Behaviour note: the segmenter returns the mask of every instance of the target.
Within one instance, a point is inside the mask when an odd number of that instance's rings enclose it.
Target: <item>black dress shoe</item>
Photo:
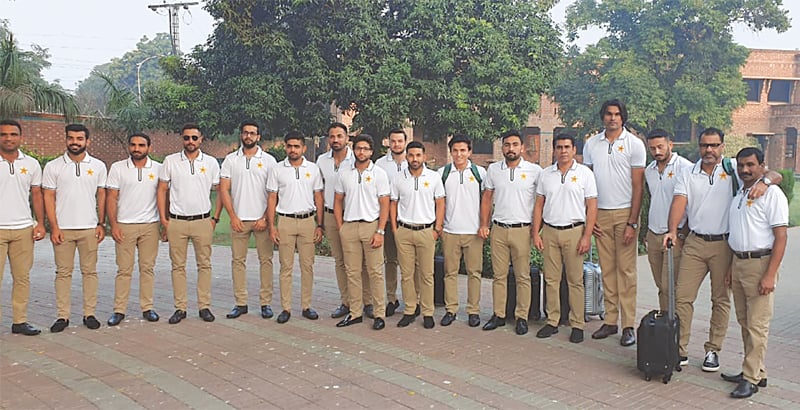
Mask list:
[[[516,320],[516,322],[515,331],[517,335],[524,335],[528,333],[528,325],[526,319],[521,319],[521,318]]]
[[[226,315],[226,318],[232,319],[248,313],[248,306],[245,305],[241,306],[240,305],[236,305],[231,311],[231,312]]]
[[[176,324],[187,317],[186,311],[182,310],[175,310],[175,311],[168,320],[169,324]]]
[[[51,333],[56,333],[61,332],[68,327],[70,323],[68,319],[58,318],[50,328]]]
[[[22,334],[28,336],[39,335],[42,331],[38,329],[26,322],[22,322],[24,323],[12,324],[12,334]]]
[[[363,317],[361,316],[355,318],[350,314],[348,314],[344,319],[336,324],[336,327],[346,327],[355,324],[364,322],[363,321]]]
[[[91,315],[92,316],[87,316],[83,317],[83,324],[88,328],[94,330],[100,328],[101,324],[100,323],[96,318],[95,316]]]
[[[416,316],[412,314],[413,315],[404,314],[400,321],[397,324],[398,327],[406,327],[414,321]]]
[[[309,308],[302,310],[302,316],[310,320],[317,320],[319,317],[317,313],[314,309],[310,308]]]
[[[377,318],[374,320],[373,327],[371,327],[375,330],[381,330],[385,328],[385,322],[383,318]]]
[[[754,393],[758,392],[758,386],[746,380],[742,380],[737,386],[729,395],[733,398],[747,398],[751,397]]]
[[[486,323],[483,327],[483,330],[493,330],[497,328],[498,327],[505,326],[505,318],[500,318],[493,314],[491,318]]]
[[[421,307],[419,303],[417,303],[414,314],[415,317],[418,317],[421,313]]]
[[[399,301],[395,300],[394,302],[389,302],[386,307],[386,317],[389,317],[394,315],[396,310],[399,308]]]
[[[622,334],[620,341],[621,346],[630,346],[634,344],[635,344],[635,335],[634,330],[632,327],[628,327],[623,329]]]
[[[569,338],[569,341],[573,343],[579,343],[583,342],[584,338],[584,333],[582,329],[574,328],[572,328],[571,334]]]
[[[469,314],[468,317],[468,325],[471,327],[476,327],[480,325],[480,318],[478,314]]]
[[[121,313],[116,313],[116,312],[112,314],[112,315],[108,320],[107,322],[109,326],[116,326],[120,324],[121,322],[125,317],[125,315]]]
[[[334,310],[335,311],[331,314],[331,318],[340,318],[345,316],[350,313],[350,311],[349,307],[342,304]]]
[[[208,322],[212,322],[215,320],[215,316],[211,313],[210,309],[206,308],[205,309],[201,309],[199,312],[199,316],[203,321]]]
[[[553,335],[558,333],[558,328],[549,324],[547,324],[541,328],[540,329],[536,334],[537,339],[538,338],[548,338],[552,336]]]
[[[370,305],[365,305],[363,309],[363,315],[367,317],[368,318],[373,319],[375,318],[374,313],[373,304],[368,304]]]
[[[277,319],[277,323],[282,324],[288,322],[292,314],[288,311],[284,310],[278,315]]]
[[[143,318],[150,322],[156,322],[159,320],[159,316],[153,309],[145,311],[142,314]]]
[[[743,377],[743,373],[739,372],[741,373],[735,375],[731,375],[723,373],[721,373],[721,377],[726,381],[735,383],[739,383],[745,380]],[[756,386],[763,388],[767,387],[767,378],[762,378]]]
[[[606,338],[611,335],[618,333],[618,327],[615,325],[611,325],[603,324],[599,329],[592,334],[592,339],[602,339]]]
[[[441,325],[444,326],[448,326],[452,324],[455,320],[456,319],[456,315],[452,313],[448,312],[446,312],[446,314],[442,317],[441,321]]]
[[[429,329],[433,328],[435,326],[435,322],[432,316],[424,316],[423,321],[424,328]]]
[[[267,319],[272,318],[274,314],[270,306],[268,305],[262,305],[261,308],[261,317]]]

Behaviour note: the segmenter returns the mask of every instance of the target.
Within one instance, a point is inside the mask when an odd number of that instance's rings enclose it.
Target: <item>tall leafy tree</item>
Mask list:
[[[729,126],[732,111],[745,103],[746,89],[739,73],[749,53],[746,48],[732,42],[733,25],[743,24],[755,31],[772,28],[781,33],[789,28],[789,21],[781,0],[637,0],[615,1],[577,0],[567,10],[567,26],[573,40],[579,30],[594,27],[605,29],[607,35],[581,53],[572,47],[561,80],[554,91],[555,100],[560,104],[560,117],[567,124],[573,124],[587,132],[602,128],[597,111],[601,101],[611,98],[620,98],[628,104],[630,124],[641,129],[662,127],[694,135],[689,128],[698,124],[722,127]]]

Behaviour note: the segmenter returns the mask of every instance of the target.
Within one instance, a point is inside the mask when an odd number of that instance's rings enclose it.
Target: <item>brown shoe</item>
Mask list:
[[[618,326],[614,325],[603,324],[599,329],[592,334],[592,339],[602,339],[606,338],[611,335],[618,334]]]

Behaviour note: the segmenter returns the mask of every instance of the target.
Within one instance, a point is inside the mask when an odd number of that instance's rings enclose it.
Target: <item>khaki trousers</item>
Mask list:
[[[386,299],[388,303],[393,303],[397,301],[398,275],[398,250],[395,239],[395,233],[389,228],[387,223],[387,227],[384,238],[384,244],[383,248],[385,263],[384,267],[385,271],[386,295]]]
[[[83,294],[83,316],[94,316],[97,299],[98,280],[96,269],[98,244],[95,235],[95,228],[76,230],[62,230],[64,241],[59,245],[54,245],[54,252],[56,268],[55,287],[56,296],[57,318],[69,319],[71,311],[71,297],[72,275],[74,264],[75,249],[78,250],[82,278]]]
[[[444,257],[444,291],[446,311],[455,314],[457,313],[459,304],[458,289],[458,275],[460,267],[460,261],[463,255],[468,278],[467,301],[466,314],[480,314],[481,275],[483,264],[483,240],[475,234],[454,234],[443,232],[442,246]]]
[[[280,242],[278,246],[280,266],[280,274],[279,278],[281,306],[283,310],[290,312],[292,299],[292,277],[295,249],[298,253],[301,275],[301,308],[305,310],[311,307],[313,276],[313,266],[315,254],[314,235],[316,224],[314,217],[299,219],[279,215],[277,220]]]
[[[399,227],[395,234],[395,238],[401,274],[401,283],[404,302],[404,314],[409,315],[414,314],[418,300],[421,306],[421,312],[423,316],[432,316],[434,312],[434,305],[433,272],[434,266],[433,259],[435,251],[435,241],[433,235],[433,228],[429,228],[415,231],[404,227]]]
[[[668,262],[666,256],[667,251],[663,247],[663,240],[664,234],[656,234],[648,230],[646,237],[648,259],[653,277],[655,283],[658,289],[659,306],[660,310],[665,311],[668,309]],[[674,280],[673,286],[677,285],[677,277],[682,249],[682,247],[677,240],[673,247],[673,258]]]
[[[231,240],[232,262],[231,261],[233,288],[236,306],[247,306],[248,294],[246,274],[246,262],[249,240],[252,235],[255,239],[256,248],[259,262],[260,284],[259,300],[261,306],[270,305],[272,300],[273,292],[273,262],[274,246],[267,230],[257,231],[252,228],[256,221],[241,221],[244,228],[242,232],[231,231]]]
[[[680,319],[680,356],[688,356],[688,344],[691,332],[691,326],[694,310],[693,304],[697,297],[698,291],[706,275],[710,270],[712,311],[709,332],[709,339],[704,345],[705,351],[721,351],[723,341],[727,331],[730,313],[730,292],[725,283],[725,277],[731,265],[732,253],[726,240],[707,242],[692,233],[687,238],[683,248],[676,288],[676,312]]]
[[[766,353],[770,321],[773,315],[774,292],[764,295],[759,295],[758,286],[762,276],[768,267],[770,256],[754,259],[739,259],[734,257],[732,265],[732,288],[737,320],[741,327],[741,331],[744,348],[744,358],[742,366],[743,377],[751,383],[756,384],[767,377],[764,361]]]
[[[132,275],[134,268],[136,250],[138,247],[139,267],[139,301],[142,312],[153,309],[154,277],[154,267],[158,251],[160,237],[159,224],[155,223],[119,224],[120,230],[124,238],[122,243],[115,243],[116,262],[118,267],[115,283],[115,295],[113,312],[125,314],[127,307]]]
[[[490,241],[492,252],[493,281],[492,286],[494,314],[501,319],[505,316],[507,295],[507,280],[509,265],[513,266],[516,282],[516,305],[515,314],[516,318],[527,320],[530,308],[531,294],[530,263],[531,242],[530,235],[530,227],[504,228],[494,224],[491,231]]]
[[[172,269],[171,273],[175,305],[175,309],[186,311],[188,302],[187,289],[186,263],[188,244],[191,239],[194,250],[197,268],[197,304],[199,310],[211,308],[211,246],[213,239],[213,229],[211,219],[206,218],[192,221],[188,221],[171,218],[167,232]]]
[[[363,304],[369,301],[373,304],[373,310],[375,318],[383,318],[385,314],[385,287],[383,273],[381,268],[384,263],[384,252],[382,247],[372,248],[371,241],[378,227],[377,221],[371,222],[345,222],[340,232],[342,248],[344,255],[344,263],[347,273],[347,296],[352,317],[362,317]],[[365,271],[368,276],[368,280],[364,282]],[[363,298],[366,292],[367,299]]]
[[[351,306],[348,300],[348,274],[345,267],[344,254],[341,236],[334,215],[326,212],[324,216],[325,234],[328,240],[335,263],[335,271],[341,299],[341,304],[345,306]],[[370,295],[369,276],[365,265],[362,274],[362,280],[365,285],[363,287],[362,300],[365,304],[372,304],[372,298]],[[381,290],[381,295],[385,292]]]
[[[7,257],[9,261],[11,274],[13,279],[12,292],[12,310],[13,324],[19,324],[27,322],[27,308],[30,292],[29,274],[33,264],[34,242],[32,235],[33,227],[19,229],[0,229],[0,284],[1,286]],[[2,308],[0,304],[0,318]]]
[[[632,244],[624,245],[623,240],[628,218],[630,214],[630,208],[609,210],[602,209],[598,211],[597,224],[603,231],[603,236],[596,238],[604,288],[604,302],[606,313],[604,323],[609,325],[616,326],[619,320],[623,328],[631,328],[635,326],[636,316],[637,276],[636,262],[638,246],[638,229],[636,230]]]
[[[544,270],[543,275],[545,279],[547,324],[558,328],[561,316],[560,286],[562,275],[562,267],[565,267],[569,294],[569,321],[572,328],[583,329],[584,325],[583,313],[585,308],[584,303],[585,294],[583,278],[583,255],[578,253],[577,248],[584,231],[583,226],[562,230],[555,229],[545,224],[542,234],[544,245],[543,255],[544,261],[543,266]]]

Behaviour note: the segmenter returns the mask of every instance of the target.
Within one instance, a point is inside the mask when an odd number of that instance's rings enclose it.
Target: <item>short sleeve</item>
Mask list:
[[[673,195],[679,195],[688,197],[688,191],[689,183],[691,175],[691,169],[686,169],[683,173],[679,174],[677,180],[676,178],[675,184],[673,190]]]
[[[219,185],[220,179],[220,167],[218,163],[215,158],[214,160],[212,157],[212,165],[213,163],[212,170],[212,185]]]
[[[478,173],[481,178],[481,184],[480,188],[482,192],[485,188],[486,181],[487,177],[487,172],[485,168],[481,167],[477,167],[478,169]]]
[[[591,137],[585,142],[583,152],[583,164],[590,167],[593,165],[593,161],[591,151],[592,153],[592,147],[594,144],[596,138],[598,138],[596,135],[595,137]]]
[[[316,169],[316,170],[313,181],[313,190],[316,191],[323,191],[324,189],[324,182],[323,180],[321,171],[318,166],[314,165]]]
[[[56,158],[46,164],[43,174],[42,179],[42,187],[45,189],[55,190],[57,187],[57,182],[58,164],[54,162],[62,159],[60,158]]]
[[[594,173],[587,169],[585,173],[584,184],[584,198],[589,199],[593,198],[597,198],[598,195],[596,181]]]
[[[120,174],[119,167],[116,163],[111,166],[107,179],[106,184],[107,188],[116,190],[120,189]]]
[[[340,172],[339,178],[337,178],[336,182],[334,185],[334,192],[336,193],[343,194],[345,193],[343,180],[348,177],[349,172],[345,171],[341,173]]]
[[[644,168],[646,164],[646,157],[647,153],[643,142],[638,138],[632,136],[633,140],[632,144],[631,163],[631,168]]]
[[[232,162],[233,164],[232,156],[228,155],[225,159],[222,164],[220,174],[220,178],[229,179],[231,178],[232,170]]]
[[[101,170],[97,174],[97,188],[106,188],[107,176],[107,169],[104,163],[100,161],[100,166]]]
[[[399,173],[396,177],[395,175],[394,181],[391,185],[390,190],[390,199],[393,201],[399,201],[398,180],[400,174]]]
[[[166,182],[170,182],[171,178],[171,172],[172,162],[169,157],[165,159],[164,163],[163,163],[159,173],[159,179],[162,181]]]
[[[789,222],[789,215],[788,200],[778,186],[770,186],[763,199],[767,201],[766,217],[768,222],[771,227],[788,226]]]
[[[488,170],[486,172],[486,176],[483,180],[483,186],[484,190],[494,190],[494,184],[492,180],[492,178],[494,174],[492,171],[491,165]]]
[[[434,185],[434,199],[438,199],[446,196],[443,184],[441,180],[441,178],[435,178]]]
[[[273,192],[277,193],[278,191],[277,171],[277,166],[272,168],[268,174],[266,182],[266,190],[269,192]]]
[[[376,171],[375,173],[376,177],[377,189],[377,197],[389,196],[391,193],[391,187],[389,182],[389,178],[385,171],[381,169],[376,167]]]
[[[31,161],[31,178],[30,187],[38,187],[42,185],[42,171],[41,167],[38,162],[39,161]]]

